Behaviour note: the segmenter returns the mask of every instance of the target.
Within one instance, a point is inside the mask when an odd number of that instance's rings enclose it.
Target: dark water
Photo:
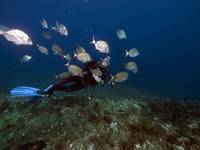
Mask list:
[[[112,60],[110,70],[115,73],[124,70],[123,66],[126,61],[124,58],[124,48],[130,48],[137,47],[140,51],[141,55],[135,59],[139,68],[139,72],[137,75],[131,74],[128,82],[124,83],[128,86],[144,92],[152,93],[165,96],[181,98],[200,98],[199,86],[200,84],[200,58],[200,2],[196,0],[181,0],[176,1],[172,0],[164,1],[156,0],[152,1],[138,0],[88,0],[87,4],[82,0],[14,0],[2,0],[0,8],[0,24],[5,25],[11,28],[17,28],[22,30],[29,34],[35,44],[39,43],[50,48],[53,42],[55,41],[68,52],[73,52],[77,45],[83,45],[96,59],[100,55],[95,52],[93,46],[88,44],[91,40],[93,34],[98,39],[102,39],[109,42],[111,49],[111,56]],[[11,88],[18,85],[32,85],[42,87],[46,86],[54,81],[55,74],[65,71],[64,62],[58,57],[53,55],[47,56],[41,54],[35,47],[21,46],[16,46],[8,42],[2,37],[0,37],[0,87],[3,92],[7,92]],[[52,27],[57,20],[67,25],[69,32],[69,37],[64,37],[56,33],[53,34],[54,39],[49,41],[42,38],[42,29],[40,22],[44,17]],[[116,30],[121,27],[126,31],[128,38],[120,42],[116,36]],[[18,59],[26,54],[32,55],[33,59],[29,63],[25,64],[20,63]]]

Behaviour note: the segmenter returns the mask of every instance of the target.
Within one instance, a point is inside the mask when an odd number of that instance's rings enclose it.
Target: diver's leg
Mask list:
[[[53,86],[55,87],[57,87],[55,86],[60,87],[67,83],[72,82],[76,82],[81,81],[81,77],[79,76],[71,76],[65,79],[62,79],[62,80]]]
[[[72,82],[80,82],[81,81],[81,77],[79,76],[71,76],[67,78],[62,80],[51,87],[47,92],[49,96],[53,94],[54,91],[58,91],[63,89],[64,85],[64,84]]]
[[[77,91],[86,87],[85,85],[80,82],[76,82],[75,84],[68,86],[64,86],[58,90],[62,91],[67,92],[72,92]]]

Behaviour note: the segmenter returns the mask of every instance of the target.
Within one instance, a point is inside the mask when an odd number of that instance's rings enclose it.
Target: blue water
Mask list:
[[[98,39],[102,39],[108,41],[110,45],[112,62],[110,67],[111,71],[115,73],[124,70],[123,66],[126,61],[124,58],[124,48],[131,48],[135,47],[139,49],[141,55],[135,59],[139,68],[139,72],[137,75],[131,74],[129,80],[125,84],[143,92],[152,93],[165,96],[181,98],[200,98],[199,86],[200,84],[200,24],[200,2],[197,0],[170,0],[164,1],[156,0],[152,1],[140,0],[88,0],[87,4],[82,0],[14,0],[2,0],[0,12],[0,24],[5,25],[11,28],[18,28],[30,35],[34,43],[44,45],[51,49],[52,42],[56,41],[67,52],[72,52],[79,45],[83,46],[97,59],[99,55],[94,50],[93,46],[89,45],[93,34]],[[11,88],[18,85],[23,85],[46,86],[54,81],[55,74],[65,71],[64,62],[58,57],[53,55],[47,56],[41,54],[36,47],[22,46],[16,46],[5,40],[1,35],[0,40],[0,86],[2,92],[7,92]],[[69,30],[69,37],[64,37],[56,33],[53,33],[53,40],[48,41],[42,38],[42,29],[40,22],[44,17],[52,27],[57,20],[65,24]],[[116,36],[116,30],[121,27],[126,31],[128,38],[122,41],[118,40]],[[30,54],[34,58],[27,64],[22,64],[17,60],[25,54]]]

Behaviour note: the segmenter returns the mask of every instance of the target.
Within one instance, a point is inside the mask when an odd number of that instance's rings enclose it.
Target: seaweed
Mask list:
[[[2,111],[0,121],[0,149],[64,149],[94,149],[98,150],[107,149],[122,149],[126,150],[133,149],[158,149],[163,150],[183,148],[188,149],[200,149],[200,122],[198,115],[200,110],[198,109],[199,103],[170,101],[160,101],[151,99],[151,101],[136,99],[138,100],[128,99],[116,99],[94,98],[90,101],[87,97],[75,96],[58,96],[47,99],[41,103],[29,105],[19,102],[10,103],[2,102]]]

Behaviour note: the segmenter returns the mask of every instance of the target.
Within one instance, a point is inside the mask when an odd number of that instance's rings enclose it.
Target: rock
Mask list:
[[[3,99],[4,100],[0,100],[0,113],[2,113],[7,109],[9,108],[10,104],[11,103],[7,100]]]

